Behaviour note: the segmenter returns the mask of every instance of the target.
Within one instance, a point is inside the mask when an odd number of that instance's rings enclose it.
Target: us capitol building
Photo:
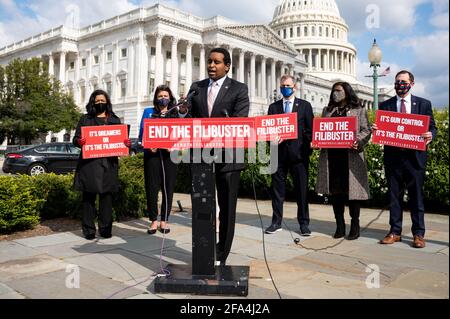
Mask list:
[[[213,47],[225,47],[232,53],[232,66],[228,76],[248,84],[251,104],[251,115],[266,114],[269,104],[275,99],[280,97],[278,89],[281,75],[291,73],[297,80],[299,89],[296,95],[311,102],[316,113],[321,113],[323,107],[327,105],[332,85],[337,81],[349,81],[367,108],[372,108],[373,88],[362,84],[356,79],[356,49],[348,40],[348,26],[341,16],[335,0],[282,0],[275,9],[273,20],[267,25],[244,25],[220,16],[201,18],[180,10],[159,4],[146,8],[139,8],[80,29],[72,25],[64,25],[23,40],[0,49],[0,64],[5,65],[15,58],[25,59],[40,56],[48,66],[49,73],[61,82],[66,90],[72,94],[82,112],[92,91],[98,88],[106,90],[111,96],[114,110],[123,122],[131,125],[130,137],[136,137],[141,116],[144,108],[151,106],[155,87],[161,84],[169,84],[176,97],[185,96],[192,82],[207,78],[207,53]],[[69,134],[53,133],[47,138],[59,141],[70,139]],[[381,89],[380,100],[386,99],[391,94]]]

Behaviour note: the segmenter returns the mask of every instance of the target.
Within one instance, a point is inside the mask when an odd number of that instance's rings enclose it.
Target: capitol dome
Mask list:
[[[352,44],[348,42],[348,27],[345,21],[340,15],[339,8],[334,0],[282,0],[279,5],[275,8],[273,19],[269,26],[284,40],[292,44],[303,57],[308,64],[307,74],[333,81],[340,80],[347,81],[352,83],[356,82],[356,49]]]

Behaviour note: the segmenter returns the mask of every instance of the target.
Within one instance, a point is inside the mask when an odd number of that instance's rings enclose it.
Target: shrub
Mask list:
[[[9,233],[15,231],[31,228],[37,225],[40,220],[38,210],[43,201],[43,200],[37,197],[35,187],[31,181],[31,177],[25,176],[12,177],[10,176],[0,176],[0,233]]]
[[[80,217],[81,194],[73,190],[73,181],[74,175],[72,174],[67,175],[45,174],[35,176],[32,180],[37,193],[36,195],[43,199],[42,207],[39,208],[41,219],[49,219],[66,216],[76,217]]]
[[[116,219],[122,216],[127,216],[140,217],[144,216],[144,212],[146,207],[146,198],[144,181],[143,158],[143,153],[138,153],[138,155],[134,156],[120,158],[119,179],[120,185],[120,189],[114,198],[113,208]]]

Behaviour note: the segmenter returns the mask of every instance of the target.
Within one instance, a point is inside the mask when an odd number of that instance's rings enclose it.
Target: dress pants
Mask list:
[[[83,192],[82,205],[83,214],[82,219],[82,229],[84,236],[94,235],[96,234],[95,219],[97,216],[96,204],[96,200],[97,194],[93,193]],[[102,237],[107,237],[111,235],[113,218],[112,217],[112,193],[103,193],[99,195],[99,207],[98,222],[99,232]]]
[[[156,221],[158,214],[158,195],[160,189],[162,193],[161,218],[161,221],[167,221],[172,208],[173,194],[176,182],[178,168],[177,164],[173,163],[168,152],[159,150],[154,154],[144,154],[144,170],[145,184],[147,203],[147,209],[150,221]],[[162,165],[164,165],[164,171],[162,166]],[[161,154],[158,152],[164,152]]]
[[[296,163],[280,163],[278,169],[272,176],[272,207],[273,209],[272,224],[279,226],[281,226],[283,215],[283,205],[286,193],[286,181],[288,170],[292,177],[294,185],[294,191],[296,195],[297,207],[297,218],[299,225],[303,225],[308,226],[310,221],[309,214],[309,209],[307,196],[308,190],[308,172],[309,162],[300,162]]]
[[[219,241],[216,246],[216,259],[221,262],[225,262],[230,252],[234,236],[236,215],[236,210],[240,177],[240,171],[232,171],[230,172],[216,172],[216,180],[217,194],[220,212],[219,217],[220,224],[219,225]]]
[[[413,235],[418,235],[424,237],[425,233],[425,227],[424,214],[425,210],[423,201],[424,197],[423,192],[423,187],[425,175],[425,169],[418,168],[415,163],[414,153],[409,151],[399,152],[398,162],[394,163],[385,164],[385,170],[389,189],[390,209],[390,232],[400,236],[402,232],[403,210],[403,200],[405,189],[407,189],[409,198],[408,205],[409,205],[412,222],[412,226],[411,230]]]

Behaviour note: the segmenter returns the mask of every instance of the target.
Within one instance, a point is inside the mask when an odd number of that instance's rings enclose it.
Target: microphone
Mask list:
[[[187,96],[186,98],[181,100],[180,102],[169,109],[166,112],[158,114],[152,115],[155,117],[161,117],[159,118],[165,117],[175,110],[179,111],[179,107],[184,104],[188,102],[192,99],[192,97],[196,96],[199,93],[195,90],[192,90]]]
[[[222,112],[223,115],[225,115],[225,117],[229,118],[230,117],[228,112],[225,108]]]

